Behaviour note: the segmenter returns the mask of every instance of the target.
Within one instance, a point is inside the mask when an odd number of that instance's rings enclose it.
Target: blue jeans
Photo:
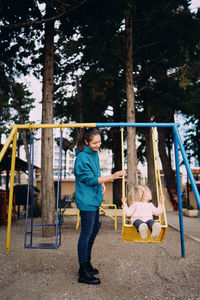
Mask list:
[[[99,213],[99,209],[96,210],[98,211],[80,211],[81,221],[81,230],[78,243],[78,257],[79,263],[84,263],[88,261],[91,257],[92,248],[96,237],[98,233],[100,228]]]
[[[139,219],[138,219],[134,221],[133,224],[136,228],[138,233],[139,231],[139,227],[142,223],[146,223],[148,226],[151,232],[152,232],[152,227],[154,223],[154,221],[155,220],[151,219],[146,222],[143,221]]]

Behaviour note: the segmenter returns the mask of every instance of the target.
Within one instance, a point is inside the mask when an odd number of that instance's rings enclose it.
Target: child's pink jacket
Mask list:
[[[142,221],[146,222],[151,219],[153,219],[153,215],[158,216],[162,215],[163,211],[163,207],[162,204],[159,204],[158,207],[155,207],[152,202],[138,202],[134,201],[129,207],[126,205],[125,206],[125,212],[126,216],[131,217],[131,223],[133,224],[134,221],[138,219],[142,220]]]

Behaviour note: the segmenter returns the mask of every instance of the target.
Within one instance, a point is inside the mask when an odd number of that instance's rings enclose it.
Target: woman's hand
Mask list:
[[[102,185],[102,192],[103,196],[106,190],[106,186],[103,182]]]
[[[99,177],[98,178],[98,184],[101,184],[106,183],[112,180],[120,179],[121,178],[125,175],[126,175],[126,171],[120,170],[122,171],[118,171],[113,174],[107,176]]]
[[[125,170],[122,170],[118,171],[113,174],[112,175],[112,179],[114,180],[119,179],[126,175],[126,171]]]

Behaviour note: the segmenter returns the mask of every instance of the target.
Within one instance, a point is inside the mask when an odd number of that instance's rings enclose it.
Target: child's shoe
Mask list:
[[[152,227],[152,230],[151,237],[153,240],[157,239],[157,238],[159,235],[161,231],[161,226],[159,222],[155,222]]]
[[[148,227],[146,223],[142,223],[139,227],[139,232],[142,239],[146,239],[148,235]]]

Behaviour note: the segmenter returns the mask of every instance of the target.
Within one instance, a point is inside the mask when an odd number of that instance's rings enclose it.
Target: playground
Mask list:
[[[85,0],[67,1],[21,1],[2,0],[0,30],[1,42],[0,71],[0,202],[0,300],[36,299],[61,300],[129,300],[172,300],[200,300],[200,141],[199,137],[200,117],[199,79],[200,35],[200,7],[197,0],[163,1],[89,1]]]
[[[125,217],[118,217],[118,229],[114,231],[113,220],[103,215],[101,217],[102,224],[100,233],[97,238],[93,249],[92,264],[100,270],[101,286],[90,286],[78,283],[77,241],[79,236],[80,227],[76,230],[77,216],[69,215],[64,217],[64,223],[62,227],[62,232],[59,236],[59,244],[51,250],[49,246],[53,244],[47,237],[42,244],[45,249],[33,249],[36,244],[32,244],[32,232],[30,245],[24,249],[24,234],[27,220],[23,218],[17,219],[13,225],[11,233],[11,225],[12,202],[15,166],[14,162],[17,133],[17,128],[13,129],[5,145],[6,149],[14,135],[14,140],[9,197],[8,226],[0,228],[0,279],[1,299],[78,299],[151,299],[174,299],[195,300],[200,299],[200,289],[199,284],[200,264],[199,241],[192,238],[186,234],[184,236],[182,206],[180,188],[180,174],[178,156],[178,144],[182,153],[197,202],[199,207],[199,194],[177,130],[176,124],[162,124],[158,126],[169,126],[173,127],[175,138],[175,148],[179,213],[179,226],[178,230],[171,226],[167,226],[166,216],[162,217],[163,227],[163,234],[157,242],[143,243],[122,242],[122,235],[124,241],[136,241],[132,226],[125,223]],[[61,221],[55,223],[57,233],[61,232],[57,227],[61,228]],[[36,227],[42,220],[31,220]],[[57,127],[69,126],[61,124]],[[130,126],[127,122],[124,126]],[[124,194],[124,187],[121,194]]]
[[[94,246],[93,255],[93,265],[100,269],[101,286],[90,286],[78,283],[78,267],[76,247],[80,229],[76,230],[76,216],[66,216],[62,229],[62,245],[57,249],[52,250],[28,249],[24,249],[24,237],[25,219],[17,219],[15,224],[12,225],[11,245],[11,251],[9,255],[5,255],[6,226],[0,228],[0,280],[1,300],[36,299],[60,300],[69,299],[94,300],[109,299],[135,299],[139,300],[148,299],[171,299],[197,300],[200,296],[199,276],[200,272],[200,260],[199,243],[185,235],[185,242],[186,258],[181,258],[180,232],[169,226],[163,243],[123,243],[121,233],[121,218],[118,217],[118,230],[114,231],[113,222],[110,218],[102,216],[102,227]]]

